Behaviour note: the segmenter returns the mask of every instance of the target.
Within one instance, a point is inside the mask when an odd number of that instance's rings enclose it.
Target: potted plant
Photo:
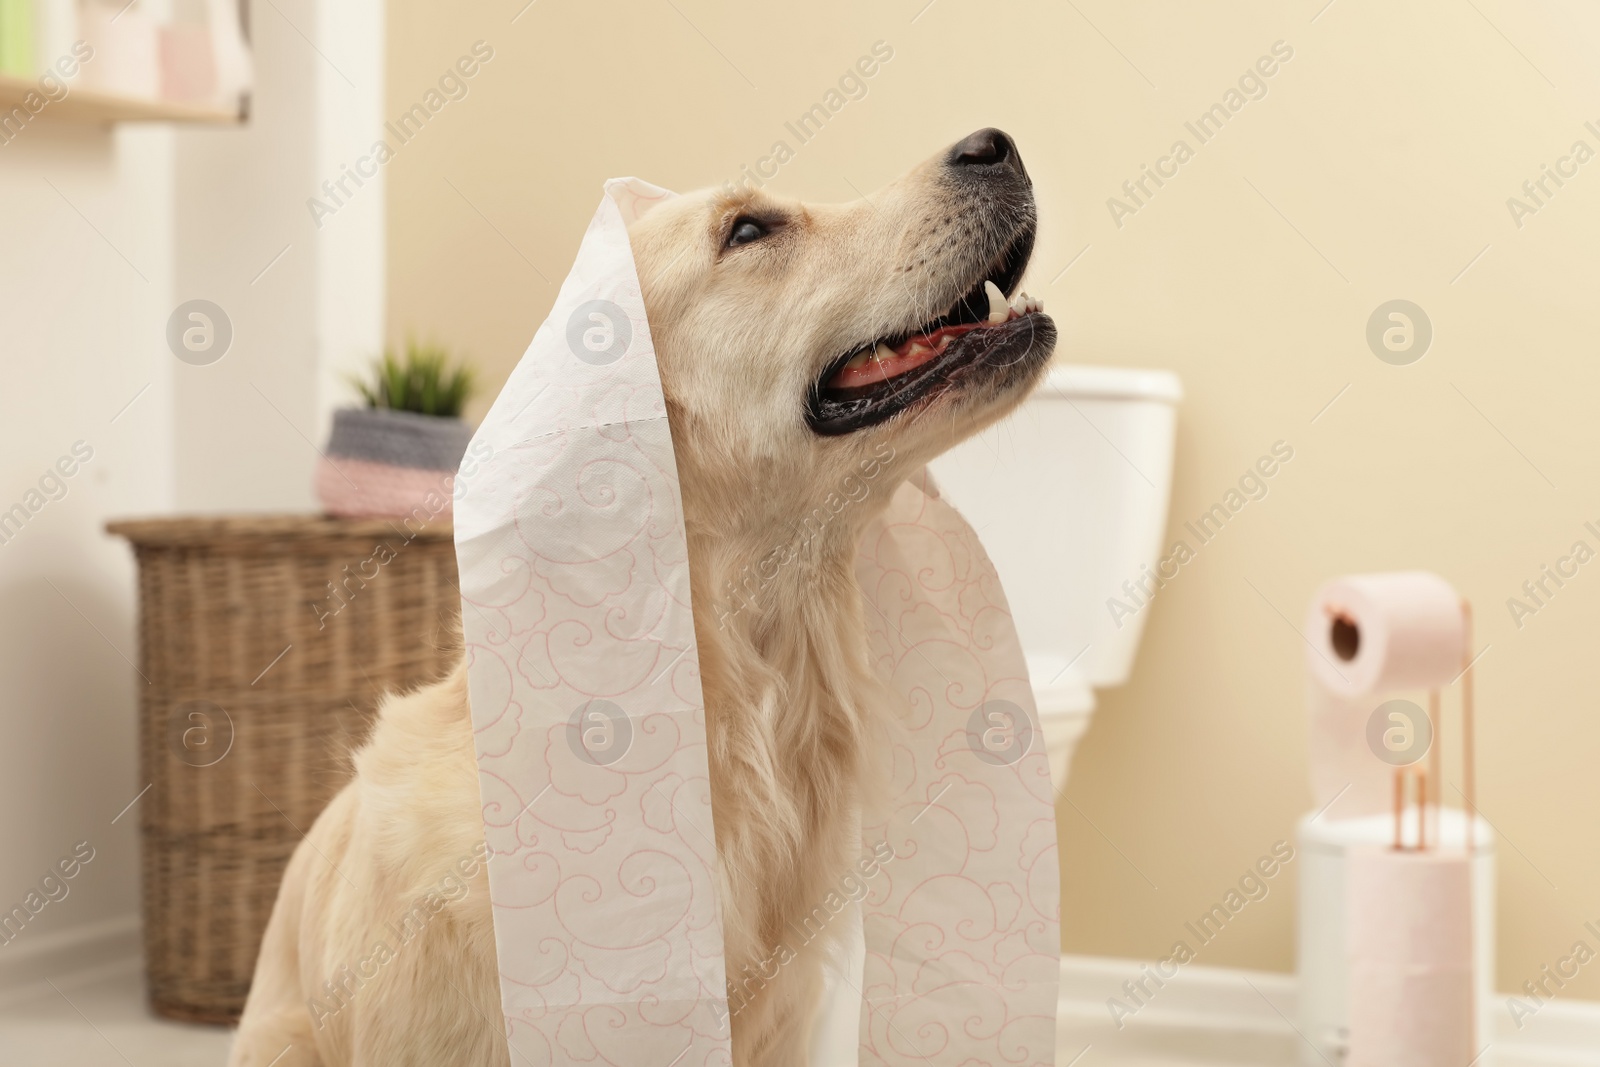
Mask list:
[[[470,368],[453,360],[445,349],[411,341],[400,358],[387,350],[366,377],[350,379],[367,406],[335,410],[330,440],[317,467],[314,483],[316,495],[327,512],[339,517],[385,517],[415,519],[419,526],[438,518],[450,519],[454,478],[474,430],[459,417],[476,384]]]

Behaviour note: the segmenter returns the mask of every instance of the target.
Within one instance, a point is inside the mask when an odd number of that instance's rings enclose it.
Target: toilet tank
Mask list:
[[[1036,687],[1073,681],[1097,688],[1126,681],[1149,610],[1122,588],[1153,571],[1162,553],[1171,485],[1179,379],[1169,371],[1058,364],[1016,413],[932,462],[935,483],[976,528],[1001,577]],[[1132,614],[1107,606],[1111,597],[1132,609]]]

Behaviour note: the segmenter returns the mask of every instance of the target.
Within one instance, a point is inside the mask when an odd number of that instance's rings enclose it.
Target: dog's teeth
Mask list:
[[[846,369],[858,369],[865,366],[869,360],[874,357],[875,353],[870,351],[863,351],[850,359],[845,365]]]
[[[1009,317],[1009,308],[1002,292],[991,279],[985,281],[985,292],[988,298],[989,310],[987,319],[988,323],[1002,323]]]
[[[872,354],[872,359],[879,361],[888,360],[894,357],[895,353],[886,344],[879,342],[874,350]]]

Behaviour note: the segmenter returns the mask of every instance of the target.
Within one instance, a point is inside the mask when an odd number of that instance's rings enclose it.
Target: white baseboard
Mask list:
[[[1190,965],[1160,988],[1155,991],[1133,1015],[1122,1017],[1120,1030],[1107,1003],[1112,996],[1132,1005],[1122,983],[1140,978],[1144,962],[1068,955],[1062,961],[1060,1065],[1089,1044],[1122,1057],[1159,1062],[1224,1063],[1245,1067],[1283,1067],[1301,1062],[1304,1043],[1296,1028],[1296,982],[1292,975]],[[1600,1003],[1575,1000],[1549,1002],[1518,1030],[1502,996],[1497,998],[1494,1045],[1484,1062],[1497,1067],[1600,1067]]]
[[[63,930],[37,933],[26,929],[11,942],[0,946],[0,998],[42,985],[46,978],[54,979],[138,958],[142,951],[140,917],[136,914],[127,914]]]

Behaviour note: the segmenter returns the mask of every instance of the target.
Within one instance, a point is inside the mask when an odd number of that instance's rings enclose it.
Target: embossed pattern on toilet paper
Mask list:
[[[1059,977],[1059,874],[1051,780],[1022,653],[997,576],[971,527],[942,499],[924,492],[926,474],[899,487],[884,518],[865,534],[858,568],[874,665],[888,687],[903,700],[904,735],[889,739],[895,800],[884,824],[863,827],[864,840],[889,840],[896,859],[862,904],[867,952],[860,1063],[866,1065],[964,1064],[1052,1065]],[[989,730],[1031,730],[1031,742],[1019,759],[1005,754],[1016,734],[986,737]]]
[[[502,994],[508,1037],[517,1062],[627,1064],[679,1061],[685,1067],[729,1063],[721,931],[701,696],[677,474],[659,379],[626,231],[627,217],[661,193],[638,184],[612,183],[554,307],[478,432],[494,456],[456,518],[470,684]],[[598,301],[626,318],[627,350],[608,362],[582,359],[572,350],[563,327],[569,316]]]

